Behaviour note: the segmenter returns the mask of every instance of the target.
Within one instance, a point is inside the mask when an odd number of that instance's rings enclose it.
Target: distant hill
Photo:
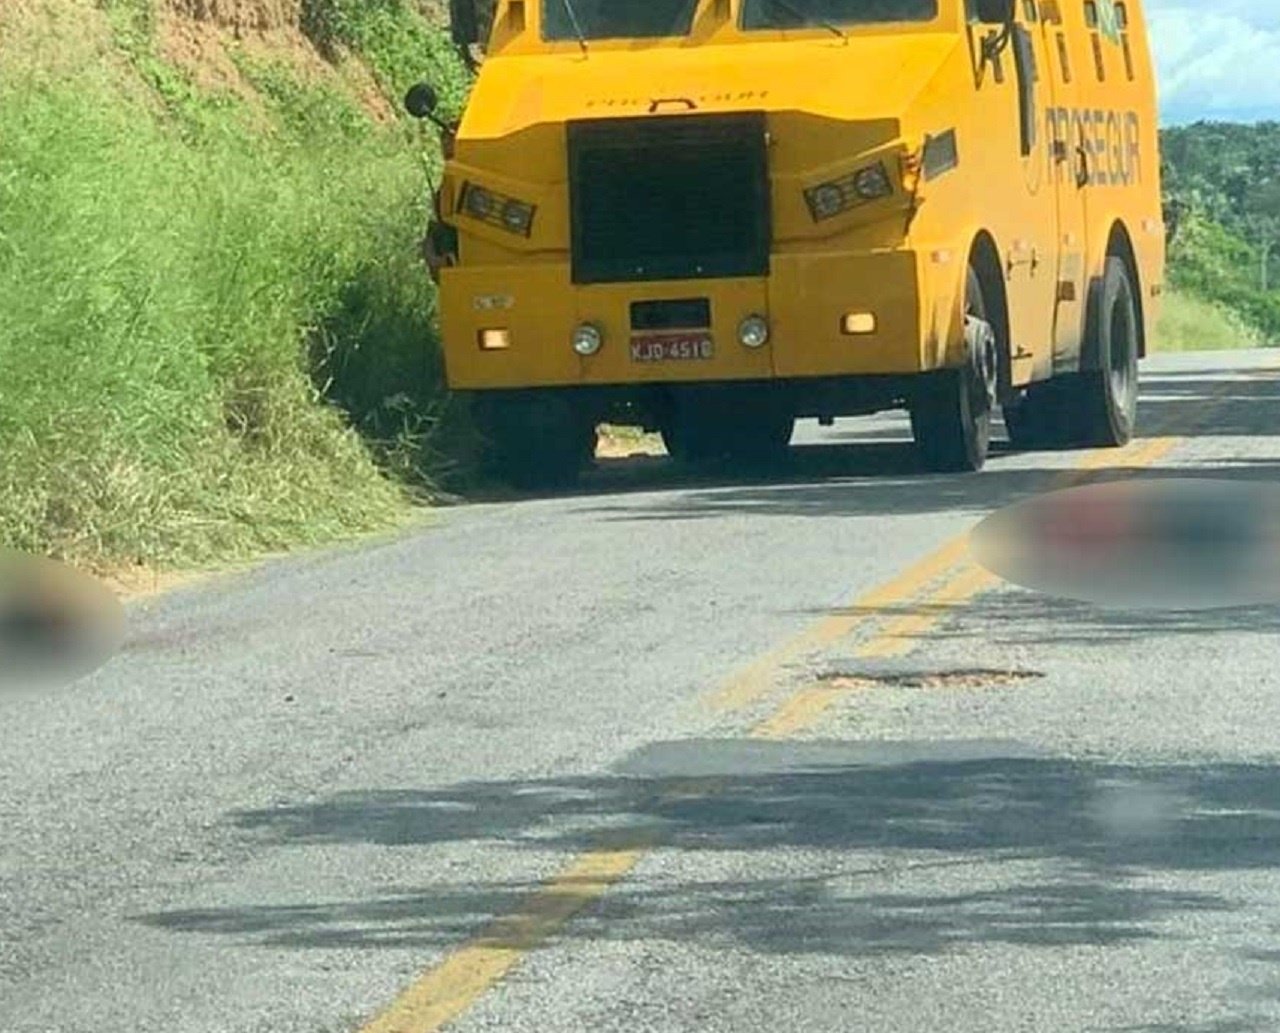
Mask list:
[[[1167,108],[1162,112],[1161,121],[1162,126],[1179,127],[1201,122],[1210,122],[1239,124],[1275,121],[1280,114],[1276,109],[1275,104],[1252,108],[1236,108],[1217,110],[1208,115],[1202,110]]]

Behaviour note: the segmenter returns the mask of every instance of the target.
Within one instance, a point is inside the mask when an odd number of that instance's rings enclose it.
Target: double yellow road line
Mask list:
[[[999,583],[1000,579],[968,559],[968,531],[950,540],[892,582],[869,593],[849,608],[841,637],[851,632],[855,622],[877,615],[877,611],[910,603],[918,591],[944,573],[943,583],[924,598],[915,610],[889,619],[876,634],[853,651],[859,659],[883,659],[904,655],[954,610]],[[750,730],[753,737],[776,739],[793,735],[814,723],[831,704],[848,691],[829,684],[819,684],[800,689]],[[1091,451],[1074,467],[1063,472],[1051,482],[1050,490],[1067,487],[1087,478],[1091,472],[1119,467],[1135,470],[1153,466],[1179,443],[1179,438],[1161,437],[1139,441],[1121,450]],[[745,701],[743,686],[725,694],[733,705]],[[752,679],[753,689],[761,679]]]
[[[661,846],[660,839],[634,840],[620,844],[608,844],[580,853],[515,911],[490,923],[478,936],[427,970],[360,1033],[433,1033],[460,1016],[526,956],[627,875],[649,851]],[[952,538],[892,580],[863,595],[836,614],[828,616],[741,670],[707,700],[721,712],[741,711],[765,698],[777,686],[787,664],[846,638],[864,622],[882,619],[885,610],[922,600],[916,610],[886,618],[879,630],[860,644],[854,654],[862,658],[884,658],[906,654],[953,611],[999,581],[968,559],[967,532]],[[825,683],[800,687],[748,730],[752,738],[781,739],[809,728],[847,691]],[[1063,488],[1105,470],[1147,468],[1162,460],[1183,438],[1163,436],[1135,441],[1124,449],[1090,451],[1051,482],[1050,488]],[[1229,380],[1202,403],[1184,434],[1209,420],[1233,385]]]

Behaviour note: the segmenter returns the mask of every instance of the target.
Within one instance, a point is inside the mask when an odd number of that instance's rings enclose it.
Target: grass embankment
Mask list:
[[[1165,295],[1162,313],[1157,326],[1153,353],[1168,352],[1257,347],[1265,343],[1261,332],[1232,310],[1220,304],[1175,291]]]
[[[433,298],[415,249],[425,218],[424,162],[434,160],[416,125],[383,125],[332,83],[304,81],[285,61],[235,56],[250,91],[207,90],[158,55],[150,0],[110,0],[98,53],[85,62],[55,58],[55,49],[79,42],[48,28],[0,45],[0,544],[62,557],[90,567],[201,565],[390,526],[408,511],[406,484],[420,483],[432,465],[428,430],[439,413],[439,368],[430,332]],[[429,53],[416,62],[405,52],[431,32],[419,19],[397,33],[394,19],[417,18],[395,1],[326,0],[303,5],[329,34],[330,53],[387,37],[369,62],[390,97],[409,76],[431,71]],[[68,1],[73,21],[87,37],[98,9]]]

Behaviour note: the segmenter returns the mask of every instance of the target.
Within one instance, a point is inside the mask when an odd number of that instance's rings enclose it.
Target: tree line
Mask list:
[[[1169,284],[1188,293],[1227,306],[1257,328],[1270,340],[1280,340],[1280,122],[1248,124],[1202,122],[1163,130],[1161,136],[1166,221],[1170,230]]]

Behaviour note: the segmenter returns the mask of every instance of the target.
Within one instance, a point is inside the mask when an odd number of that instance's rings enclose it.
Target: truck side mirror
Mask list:
[[[1013,22],[1015,17],[1015,0],[976,0],[975,9],[977,20],[983,24],[1007,25]]]
[[[436,112],[438,105],[438,96],[436,91],[429,83],[419,82],[410,88],[403,101],[404,108],[413,118],[429,121],[441,132],[446,157],[451,157],[451,146],[457,130],[457,124],[442,119]]]
[[[480,42],[479,19],[475,0],[449,0],[449,9],[451,36],[454,43],[461,47],[467,47]]]
[[[434,114],[438,105],[438,96],[435,90],[429,83],[419,82],[410,88],[404,99],[405,110],[413,117],[417,119],[428,119]]]

